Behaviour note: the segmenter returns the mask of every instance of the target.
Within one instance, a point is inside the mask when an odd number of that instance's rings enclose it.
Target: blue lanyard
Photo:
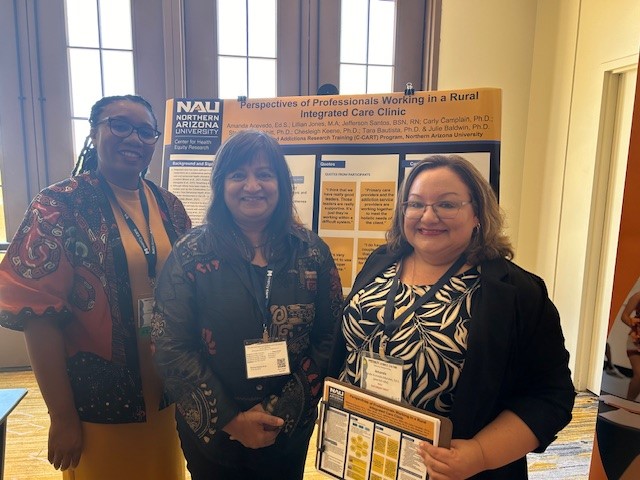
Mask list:
[[[122,207],[119,203],[112,189],[106,180],[100,175],[98,175],[108,197],[118,206],[127,225],[137,242],[141,248],[146,260],[148,269],[148,277],[152,286],[155,286],[157,259],[157,250],[155,240],[151,229],[150,220],[149,205],[145,194],[143,185],[141,183],[138,190],[142,211],[148,228],[149,246],[147,244],[142,234],[133,220]]]
[[[398,268],[394,277],[390,290],[387,295],[384,312],[384,331],[388,338],[401,326],[405,319],[428,301],[435,296],[435,295],[465,263],[466,259],[465,255],[461,255],[440,279],[423,295],[419,298],[407,309],[394,319],[395,303],[395,299],[399,286],[399,278],[401,274],[401,268]]]

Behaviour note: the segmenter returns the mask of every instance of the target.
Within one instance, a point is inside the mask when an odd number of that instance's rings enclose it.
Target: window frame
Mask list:
[[[68,177],[75,163],[69,81],[64,0],[37,2],[29,0],[0,1],[0,61],[4,67],[0,79],[0,166],[3,176],[3,194],[7,235],[9,241],[17,228],[30,201],[42,188]],[[216,18],[216,1],[189,0],[133,0],[131,6],[136,93],[142,95],[153,105],[160,131],[164,131],[166,98],[215,98],[217,90],[217,43],[215,30]],[[278,0],[277,64],[278,96],[314,95],[321,84],[339,82],[340,0]],[[397,17],[403,35],[396,38],[394,90],[403,92],[406,82],[412,82],[415,90],[435,90],[437,86],[437,63],[441,0],[398,0]],[[148,177],[160,183],[163,142],[158,142]]]
[[[320,85],[327,83],[339,84],[340,52],[340,0],[278,0],[277,22],[278,26],[277,39],[278,56],[277,67],[277,96],[314,95]],[[402,29],[397,29],[395,49],[395,60],[394,91],[403,91],[407,82],[411,82],[416,90],[434,90],[436,83],[441,7],[441,0],[397,0],[397,24],[402,24]],[[181,31],[184,35],[183,57],[174,55],[173,71],[181,73],[182,84],[176,83],[175,94],[167,97],[215,98],[218,86],[217,42],[215,29],[209,26],[217,23],[216,2],[203,2],[199,0],[181,0],[184,8],[172,17],[172,31]]]

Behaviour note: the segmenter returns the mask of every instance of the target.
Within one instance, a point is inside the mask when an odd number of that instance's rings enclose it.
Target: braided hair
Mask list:
[[[96,126],[101,113],[107,105],[120,101],[129,101],[143,105],[148,110],[152,117],[157,129],[157,120],[153,111],[152,107],[148,101],[142,97],[137,95],[119,95],[115,96],[107,96],[100,99],[92,106],[89,121],[92,131]],[[98,164],[98,157],[96,147],[92,144],[91,132],[85,139],[82,149],[72,172],[72,177],[88,171],[96,171]],[[140,176],[144,177],[147,171],[146,167],[142,172]]]

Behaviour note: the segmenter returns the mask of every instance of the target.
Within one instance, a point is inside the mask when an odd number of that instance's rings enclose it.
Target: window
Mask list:
[[[403,91],[407,82],[411,82],[416,90],[435,89],[437,47],[439,32],[440,0],[219,0],[213,1],[194,0],[183,3],[183,8],[171,18],[171,31],[183,35],[174,46],[173,51],[165,53],[165,67],[177,80],[175,89],[168,85],[168,92],[175,91],[174,97],[213,98],[261,97],[313,95],[321,85],[329,83],[338,86],[341,94]]]
[[[277,85],[276,70],[277,66],[276,35],[276,28],[277,0],[218,0],[217,9],[218,74],[219,98],[235,98],[245,96],[254,98],[277,96],[276,83]]]
[[[75,153],[79,153],[88,132],[87,118],[89,117],[91,106],[103,96],[135,93],[134,80],[131,11],[130,0],[66,0],[67,47],[71,90],[71,106]]]
[[[403,91],[406,82],[412,82],[416,90],[436,89],[438,28],[441,0],[162,0],[48,0],[39,2],[22,0],[0,2],[2,93],[0,97],[0,142],[0,165],[5,182],[0,183],[7,237],[11,238],[18,227],[29,201],[43,188],[68,176],[88,131],[87,121],[92,104],[103,95],[137,93],[149,100],[162,128],[166,99],[183,97],[204,98],[266,97],[316,94],[319,85],[329,83],[340,86],[340,93],[390,91]],[[156,148],[148,177],[160,183],[162,148]],[[341,64],[361,73],[341,75]],[[353,18],[356,10],[366,12],[366,22]],[[360,78],[358,85],[348,83]]]
[[[394,83],[394,56],[395,34],[396,4],[395,0],[342,0],[341,5],[340,52],[340,84],[339,91],[343,94],[374,93],[392,92]]]

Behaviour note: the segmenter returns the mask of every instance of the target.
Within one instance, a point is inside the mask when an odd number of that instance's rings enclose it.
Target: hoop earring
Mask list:
[[[480,223],[477,223],[473,228],[473,235],[478,235],[481,227]]]

